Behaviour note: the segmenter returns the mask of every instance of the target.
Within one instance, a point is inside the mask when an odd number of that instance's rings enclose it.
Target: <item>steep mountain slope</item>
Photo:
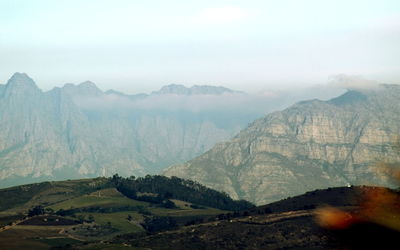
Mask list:
[[[47,92],[41,91],[27,74],[15,73],[6,85],[0,85],[0,186],[7,186],[49,179],[53,180],[69,178],[88,177],[118,173],[122,175],[143,175],[157,172],[167,166],[188,160],[206,151],[216,143],[230,138],[249,122],[259,115],[255,113],[249,114],[244,113],[236,114],[229,111],[216,113],[205,111],[180,110],[173,106],[170,110],[147,109],[147,104],[152,102],[154,95],[164,99],[163,105],[168,106],[169,98],[168,94],[159,93],[150,95],[127,95],[114,91],[102,92],[93,82],[85,82],[78,85],[68,84],[61,88],[55,88]],[[172,85],[167,88],[174,93],[183,88],[188,90],[188,101],[192,94],[201,95],[205,93],[210,96],[233,92],[222,87],[202,86],[188,88]]]
[[[218,144],[204,154],[186,163],[168,168],[164,173],[168,176],[175,176],[192,179],[215,189],[225,191],[233,197],[245,199],[260,204],[271,202],[318,188],[356,184],[390,185],[389,179],[377,167],[377,162],[400,162],[398,151],[393,146],[400,131],[400,85],[382,85],[379,89],[363,90],[351,90],[339,97],[328,101],[311,100],[299,103],[281,112],[276,112],[257,120],[228,142]]]

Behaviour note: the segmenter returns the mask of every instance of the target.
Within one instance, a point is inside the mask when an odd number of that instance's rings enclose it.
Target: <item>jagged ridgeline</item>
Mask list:
[[[105,176],[110,176],[114,173],[119,173],[124,176],[154,174],[167,166],[188,160],[206,151],[216,143],[229,138],[260,114],[243,112],[239,113],[224,109],[216,111],[208,110],[191,110],[189,105],[180,105],[186,102],[195,102],[204,98],[218,100],[222,95],[233,96],[242,96],[246,94],[221,87],[207,86],[195,86],[188,88],[181,85],[170,85],[150,94],[127,95],[113,90],[103,92],[93,83],[88,81],[77,85],[69,84],[45,92],[39,89],[33,80],[24,73],[15,73],[5,85],[0,85],[0,187],[50,180],[71,179]]]
[[[171,167],[165,171],[165,175],[191,179],[220,191],[226,192],[232,197],[245,199],[258,204],[264,204],[317,189],[338,186],[365,184],[391,186],[390,179],[379,168],[379,162],[395,163],[400,161],[400,156],[395,147],[397,138],[400,133],[400,85],[382,85],[373,89],[350,90],[346,93],[328,101],[313,100],[301,102],[280,112],[275,112],[255,121],[231,140],[218,144],[202,155],[186,163]]]

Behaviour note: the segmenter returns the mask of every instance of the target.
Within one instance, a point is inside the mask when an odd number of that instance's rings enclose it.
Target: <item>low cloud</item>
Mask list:
[[[349,75],[343,74],[338,74],[340,75],[331,76],[329,80],[331,86],[350,90],[365,89],[373,89],[378,88],[380,83],[378,81],[365,79],[360,76]]]
[[[268,91],[264,91],[258,94],[227,93],[220,95],[177,95],[173,94],[151,95],[136,99],[131,99],[125,96],[116,94],[111,94],[94,97],[75,97],[74,102],[85,109],[96,110],[101,110],[120,109],[133,111],[137,110],[144,111],[158,111],[175,112],[184,111],[196,113],[207,112],[232,113],[260,117],[274,111],[282,110],[300,101],[311,99],[319,99],[326,100],[337,96],[344,92],[344,90],[321,85],[308,88],[283,90],[276,91],[272,90]]]

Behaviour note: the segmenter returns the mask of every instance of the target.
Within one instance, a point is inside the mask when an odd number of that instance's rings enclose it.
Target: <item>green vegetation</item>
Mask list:
[[[25,213],[29,209],[37,205],[48,206],[59,203],[63,201],[96,191],[97,190],[107,188],[110,184],[109,180],[101,177],[102,178],[86,179],[52,182],[47,182],[18,186],[4,189],[0,189],[0,207],[0,211],[3,214]]]
[[[320,240],[312,235],[314,222],[308,219],[313,213],[312,209],[324,203],[339,206],[354,206],[356,195],[361,189],[354,187],[331,188],[324,190],[318,190],[260,207],[255,207],[249,203],[233,201],[225,195],[204,187],[196,183],[176,178],[170,178],[159,176],[148,176],[141,178],[123,178],[115,176],[111,178],[104,178],[50,183],[47,187],[33,193],[30,200],[25,197],[25,203],[18,203],[17,210],[9,209],[3,212],[0,221],[4,227],[0,231],[0,249],[69,249],[104,249],[177,248],[186,249],[195,247],[210,248],[211,244],[215,244],[219,247],[244,248],[243,242],[253,244],[255,248],[266,248],[266,241],[272,248],[279,247],[282,239],[297,238],[286,242],[306,246],[311,238],[317,245]],[[215,206],[235,208],[242,206],[249,207],[240,211],[232,209],[223,210]],[[18,211],[22,208],[27,208],[23,214],[6,215],[12,212]],[[303,232],[304,224],[310,227]],[[77,190],[83,186],[85,191]],[[311,235],[307,238],[307,232]],[[203,201],[210,198],[208,202]],[[30,189],[28,184],[26,189]],[[211,201],[215,198],[216,202]]]
[[[94,217],[93,218],[95,223],[101,225],[112,225],[110,226],[120,232],[126,233],[130,233],[139,232],[143,231],[142,227],[137,224],[133,222],[128,220],[128,215],[129,215],[134,219],[132,220],[137,222],[142,220],[143,218],[140,214],[136,213],[128,212],[118,212],[116,213],[103,214],[95,213],[80,213],[76,215],[80,216],[79,215],[83,216],[87,218],[90,216]]]
[[[44,206],[38,205],[34,207],[28,211],[28,216],[31,217],[33,216],[45,214],[46,211],[45,210],[43,207]]]
[[[69,238],[48,238],[46,239],[41,239],[37,240],[37,241],[45,244],[51,247],[65,247],[69,245],[70,245],[81,242],[75,239]]]
[[[91,244],[85,245],[80,247],[79,249],[88,250],[148,250],[148,248],[131,247],[129,246],[119,244],[101,243],[93,243]]]
[[[109,240],[117,236],[130,235],[135,238],[154,233],[213,220],[220,214],[224,214],[245,208],[250,209],[254,206],[246,201],[235,201],[226,195],[205,187],[197,183],[180,179],[175,177],[171,178],[160,176],[148,176],[141,178],[123,178],[116,175],[112,178],[102,178],[48,182],[21,186],[0,190],[0,195],[5,198],[0,200],[0,222],[3,227],[0,231],[0,249],[60,249],[67,248],[72,245],[84,249],[132,249],[121,244],[95,243],[100,241]]]
[[[143,202],[130,199],[126,197],[121,196],[121,197],[94,196],[90,195],[85,195],[71,199],[50,206],[48,207],[56,211],[62,209],[66,210],[80,207],[101,206],[106,206],[110,207],[115,206],[147,206],[148,203]]]
[[[146,230],[147,231],[151,233],[177,228],[178,226],[177,222],[173,217],[167,216],[155,216],[153,217],[145,217],[145,219],[143,223],[143,226]]]
[[[61,238],[59,233],[62,227],[56,227],[38,226],[26,225],[24,226],[16,226],[11,228],[11,229],[0,232],[0,249],[36,249],[40,250],[45,249],[50,249],[51,246],[37,239],[57,238]]]
[[[42,183],[13,187],[0,190],[0,197],[2,197],[2,199],[0,199],[0,211],[1,211],[21,205],[27,202],[32,199],[33,196],[51,187],[51,185],[49,182],[45,182],[43,183]]]
[[[121,193],[130,198],[140,200],[166,205],[168,199],[176,199],[206,206],[227,210],[237,211],[254,207],[254,205],[249,202],[243,200],[237,201],[231,199],[227,194],[216,191],[191,180],[186,180],[176,177],[168,177],[156,175],[152,176],[148,175],[142,178],[135,178],[134,176],[127,178],[123,178],[117,175],[114,175],[111,180],[115,186]],[[156,194],[156,196],[138,195],[138,193],[151,193]]]
[[[7,226],[5,225],[10,225],[14,222],[20,220],[26,216],[22,214],[18,214],[16,215],[12,215],[0,216],[0,227]]]

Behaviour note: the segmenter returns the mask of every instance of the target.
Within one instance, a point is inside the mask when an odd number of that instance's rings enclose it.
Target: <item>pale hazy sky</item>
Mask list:
[[[4,84],[14,72],[27,72],[43,90],[69,82],[78,83],[89,79],[105,90],[111,88],[129,93],[148,92],[167,84],[175,83],[188,85],[199,84],[222,85],[236,89],[250,91],[325,83],[330,76],[338,74],[358,75],[370,79],[392,83],[400,83],[400,0],[357,1],[347,0],[242,0],[204,0],[200,1],[180,0],[58,0],[0,0],[0,82]]]

